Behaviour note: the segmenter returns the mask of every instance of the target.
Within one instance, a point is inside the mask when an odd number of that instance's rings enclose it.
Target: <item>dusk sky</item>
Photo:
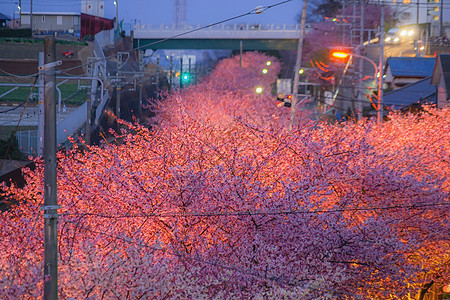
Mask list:
[[[224,1],[214,0],[186,0],[186,20],[188,24],[193,25],[199,24],[203,25],[216,22],[243,14],[251,10],[260,5],[265,6],[272,5],[283,1],[281,0],[228,0]],[[119,0],[119,20],[123,20],[127,23],[134,23],[140,21],[144,24],[172,24],[174,17],[174,0]],[[233,21],[233,23],[266,24],[292,24],[296,23],[296,15],[300,12],[303,0],[293,0],[293,1],[274,7],[258,15],[252,15],[243,17]],[[79,12],[81,7],[80,0],[33,0],[33,12]],[[17,6],[20,0],[0,0],[0,13],[10,16],[18,12]],[[115,11],[114,0],[105,0],[105,18],[115,18]],[[30,12],[30,0],[22,0],[22,12]]]

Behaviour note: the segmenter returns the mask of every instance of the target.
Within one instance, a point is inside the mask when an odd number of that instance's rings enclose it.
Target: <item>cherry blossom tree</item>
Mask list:
[[[277,107],[270,90],[279,70],[279,61],[258,53],[246,53],[240,68],[238,57],[223,60],[212,73],[199,84],[173,93],[153,105],[157,117],[149,121],[151,128],[118,120],[124,126],[114,142],[89,147],[81,141],[73,141],[73,149],[58,152],[59,252],[59,291],[62,299],[230,298],[375,299],[400,298],[430,280],[448,282],[448,220],[450,111],[429,108],[421,115],[389,114],[390,121],[380,124],[368,119],[357,123],[331,124],[310,120],[300,109],[295,131],[287,132],[289,109]],[[43,202],[43,168],[41,159],[37,159],[35,171],[23,170],[28,184],[22,188],[2,186],[2,199],[19,202],[0,214],[1,233],[0,246],[0,293],[10,299],[40,297],[43,283],[43,225],[40,207]],[[255,86],[263,87],[263,93],[255,94]],[[267,75],[260,72],[268,67]]]

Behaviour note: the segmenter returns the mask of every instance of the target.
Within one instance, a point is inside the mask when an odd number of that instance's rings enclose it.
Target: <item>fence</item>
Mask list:
[[[68,137],[73,135],[83,130],[85,126],[87,118],[87,103],[85,102],[65,118],[58,123],[57,124],[57,145],[64,146],[68,141]],[[98,33],[95,37],[95,45],[94,54],[99,60],[94,64],[93,75],[105,80],[106,70],[106,59],[102,49],[114,42],[114,33],[112,29],[108,31]],[[31,155],[35,155],[37,151],[37,130],[31,130],[29,131],[20,131],[16,133],[19,147],[24,154]],[[107,89],[103,96],[92,100],[98,103],[95,112],[95,124],[97,124],[109,99],[109,94]],[[97,90],[97,82],[93,80],[91,91],[91,95],[98,95]]]

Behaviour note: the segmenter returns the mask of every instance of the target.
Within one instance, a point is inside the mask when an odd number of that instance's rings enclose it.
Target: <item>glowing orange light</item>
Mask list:
[[[344,52],[335,51],[337,52],[333,52],[332,55],[334,57],[339,58],[341,59],[346,58],[350,55],[348,53]]]

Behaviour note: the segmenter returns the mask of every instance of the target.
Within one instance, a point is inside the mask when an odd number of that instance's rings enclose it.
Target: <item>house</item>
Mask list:
[[[45,32],[62,32],[60,31],[78,32],[80,31],[81,21],[80,23],[81,16],[80,12],[33,12],[31,20],[29,12],[21,12],[21,28],[32,28],[36,33]]]
[[[442,108],[446,107],[450,107],[450,54],[438,54],[431,79],[431,84],[436,85],[437,103],[437,107]]]
[[[385,93],[383,97],[383,102],[384,106],[390,109],[395,110],[405,110],[425,104],[436,104],[436,86],[431,83],[431,76],[430,76],[423,79],[413,83],[407,85],[390,92]]]
[[[389,57],[386,62],[384,72],[385,76],[384,82],[389,89],[395,90],[399,88],[418,81],[423,79],[432,75],[436,59],[435,58],[415,57]]]
[[[8,24],[8,22],[12,19],[7,16],[1,13],[0,14],[0,28],[6,28]]]

